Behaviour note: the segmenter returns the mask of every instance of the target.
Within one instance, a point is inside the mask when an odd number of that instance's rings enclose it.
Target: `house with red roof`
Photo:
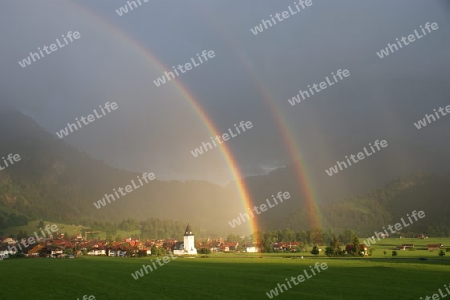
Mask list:
[[[431,251],[434,250],[440,250],[443,245],[441,244],[428,244],[427,247],[427,249]]]

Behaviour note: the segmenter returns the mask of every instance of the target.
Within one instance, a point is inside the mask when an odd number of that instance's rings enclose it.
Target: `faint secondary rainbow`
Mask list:
[[[150,61],[152,66],[155,66],[164,72],[171,69],[165,67],[163,63],[158,60],[149,50],[135,39],[128,36],[123,30],[112,24],[100,16],[83,6],[74,2],[66,1],[71,5],[82,11],[114,34],[130,44],[143,56],[149,61]],[[241,174],[236,162],[231,152],[225,143],[219,147],[232,176],[236,183],[236,187],[240,198],[244,205],[243,210],[245,212],[247,208],[252,206],[252,203],[245,185],[241,179]],[[209,132],[214,136],[220,134],[212,121],[189,90],[184,86],[180,80],[175,79],[174,82],[179,92],[187,99],[194,109],[194,110],[204,123]],[[258,230],[256,219],[252,218],[247,224],[251,234]]]
[[[255,84],[258,91],[268,105],[273,118],[281,134],[284,143],[288,151],[290,157],[294,163],[297,179],[300,184],[301,188],[300,192],[304,193],[309,218],[311,226],[310,229],[323,228],[323,219],[317,201],[317,196],[314,192],[313,184],[308,176],[308,171],[298,144],[293,138],[294,135],[285,120],[280,110],[275,104],[270,94],[263,84],[256,71],[255,72],[242,52],[237,50],[238,48],[234,42],[222,28],[224,27],[218,25],[216,20],[210,17],[208,13],[203,8],[198,5],[196,5],[197,10],[205,12],[202,15],[208,22],[212,24],[216,31],[220,33],[230,47],[243,65]]]
[[[317,203],[317,199],[312,182],[308,176],[308,171],[299,146],[293,138],[294,134],[286,122],[281,112],[274,102],[270,94],[262,83],[257,74],[245,60],[241,59],[249,73],[253,75],[254,82],[265,101],[269,106],[273,117],[278,127],[285,145],[287,148],[290,156],[294,163],[296,175],[301,187],[301,191],[304,195],[308,214],[311,226],[310,229],[314,229],[323,228],[322,218],[319,207]]]

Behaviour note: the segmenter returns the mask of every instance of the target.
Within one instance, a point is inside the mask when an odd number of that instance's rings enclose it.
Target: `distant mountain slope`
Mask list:
[[[240,213],[245,213],[232,182],[227,188],[203,181],[164,181],[154,180],[100,209],[95,208],[93,204],[107,193],[112,193],[113,188],[124,187],[140,174],[116,169],[73,148],[45,131],[32,119],[13,109],[0,106],[0,157],[17,153],[22,157],[20,161],[0,172],[0,228],[23,223],[27,218],[34,219],[42,218],[68,223],[78,223],[88,220],[117,221],[129,218],[144,220],[153,217],[194,223],[200,231],[222,234],[244,232],[248,224],[232,229],[228,222],[238,217]],[[329,195],[317,203],[321,212],[322,227],[327,228],[355,229],[362,234],[380,230],[382,226],[393,225],[413,210],[424,210],[427,217],[409,228],[450,234],[450,176],[416,173],[382,185],[378,181],[360,186],[347,186],[347,195],[360,194],[338,200],[333,197],[333,189],[329,188],[323,195]],[[309,191],[299,184],[293,165],[262,176],[254,176],[243,179],[254,205],[259,205],[278,192],[290,192],[291,198],[282,204],[268,210],[257,217],[261,229],[308,229],[312,226],[306,210],[305,194]],[[367,186],[381,186],[371,192],[361,193],[361,189],[368,190]]]
[[[0,208],[7,211],[20,213],[33,218],[44,218],[50,220],[69,222],[92,219],[107,220],[120,220],[126,218],[134,218],[140,220],[155,217],[178,220],[184,223],[189,221],[205,229],[219,231],[228,229],[228,222],[235,213],[238,199],[233,189],[220,186],[202,181],[176,182],[163,182],[156,179],[100,209],[95,208],[93,203],[102,198],[105,193],[113,193],[113,188],[124,187],[141,174],[116,169],[86,155],[46,132],[32,119],[13,109],[0,107],[0,156],[18,153],[21,157],[20,161],[0,172]],[[2,214],[0,209],[0,219]]]
[[[403,229],[404,232],[409,230],[417,232],[421,231],[436,235],[450,235],[450,176],[440,176],[417,173],[399,179],[367,193],[320,205],[320,209],[323,217],[324,227],[338,229],[354,229],[360,234],[373,234],[374,230],[381,231],[383,226],[394,225],[401,222],[401,218],[408,222],[407,215],[414,211],[424,210],[426,217]],[[308,220],[305,210],[301,209],[291,214],[288,219],[278,220],[277,224],[294,229],[303,228],[308,225]]]

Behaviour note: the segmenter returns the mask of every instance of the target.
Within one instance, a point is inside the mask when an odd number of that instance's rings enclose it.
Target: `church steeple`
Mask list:
[[[189,222],[186,228],[184,236],[193,236],[193,235]]]
[[[189,222],[185,230],[183,239],[183,243],[179,242],[178,249],[173,251],[176,256],[177,255],[195,255],[197,254],[197,250],[195,244],[195,238],[190,225]]]

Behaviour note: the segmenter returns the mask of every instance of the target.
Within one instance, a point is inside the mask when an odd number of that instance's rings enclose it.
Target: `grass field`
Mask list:
[[[387,238],[376,242],[376,244],[370,246],[373,250],[372,257],[376,258],[380,258],[385,257],[384,252],[386,250],[386,257],[391,257],[392,251],[402,244],[414,244],[415,250],[397,250],[398,257],[438,257],[439,251],[436,250],[432,251],[427,250],[427,244],[442,244],[444,248],[450,248],[450,238],[430,238],[426,239],[408,238],[397,239],[391,238]],[[363,243],[366,239],[360,238],[360,242]],[[446,256],[450,256],[450,252],[446,252]]]
[[[13,235],[14,237],[18,234],[20,230],[27,232],[28,236],[33,236],[33,233],[36,232],[40,235],[40,231],[38,228],[39,221],[30,221],[27,225],[21,226],[15,226],[4,229],[0,231],[0,235],[7,236]],[[69,234],[69,236],[74,236],[82,231],[81,229],[89,230],[90,228],[86,226],[77,225],[73,224],[72,225],[61,223],[46,221],[44,220],[45,224],[51,225],[55,224],[60,232]],[[140,234],[140,230],[126,231],[118,230],[113,237],[120,236],[124,238],[129,237]],[[90,234],[88,238],[93,238],[106,239],[106,232],[99,232],[94,235]]]
[[[3,234],[1,235],[7,236],[11,235],[16,236],[19,232],[20,230],[25,231],[26,231],[29,236],[33,236],[33,233],[36,232],[40,235],[40,231],[38,227],[39,221],[30,221],[27,225],[21,226],[15,226],[7,228],[2,230]],[[60,223],[47,221],[43,221],[45,222],[45,224],[51,225],[55,224],[58,228],[61,233],[67,232],[70,235],[74,235],[78,233],[84,228],[84,229],[88,229],[88,227],[86,227],[79,225],[71,225]]]
[[[450,276],[450,260],[438,258],[423,261],[415,259],[369,259],[365,258],[347,259],[328,259],[323,256],[300,259],[284,258],[279,255],[222,255],[205,258],[179,258],[164,265],[137,280],[133,279],[131,274],[140,269],[143,264],[149,264],[151,258],[80,257],[75,259],[7,259],[0,262],[0,269],[3,275],[2,282],[1,299],[81,299],[83,295],[93,295],[98,299],[269,299],[265,293],[276,287],[277,283],[285,283],[285,278],[296,277],[316,262],[327,262],[328,269],[305,281],[280,294],[276,299],[346,299],[360,297],[367,299],[415,299],[436,293],[438,289],[449,283]]]

